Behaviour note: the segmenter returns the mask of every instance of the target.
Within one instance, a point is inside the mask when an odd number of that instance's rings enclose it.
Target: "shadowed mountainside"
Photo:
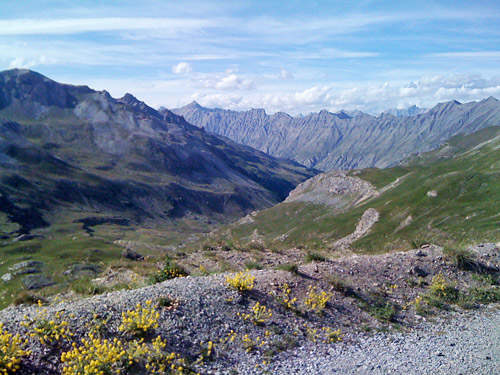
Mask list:
[[[13,230],[23,233],[48,224],[50,214],[59,210],[77,212],[85,216],[122,216],[135,222],[155,221],[197,215],[219,219],[238,216],[255,209],[269,206],[284,199],[298,183],[312,176],[313,172],[293,162],[277,159],[214,134],[209,134],[169,111],[158,112],[129,94],[115,100],[105,91],[94,91],[87,87],[60,84],[30,70],[11,70],[0,73],[0,189],[2,232]]]

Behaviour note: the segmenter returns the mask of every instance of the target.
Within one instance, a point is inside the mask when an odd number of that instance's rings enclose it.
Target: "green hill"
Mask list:
[[[323,175],[325,179],[337,178],[329,186],[330,192],[309,182],[304,183],[291,193],[295,197],[273,207],[250,216],[234,225],[214,233],[211,240],[220,240],[228,242],[245,244],[257,239],[270,248],[283,249],[294,247],[328,250],[332,254],[340,253],[334,243],[339,239],[352,233],[364,212],[371,207],[379,212],[379,219],[367,234],[352,243],[350,247],[353,251],[373,253],[409,249],[426,242],[444,243],[455,242],[500,241],[500,127],[490,127],[472,134],[455,136],[437,150],[412,157],[400,166],[386,169],[367,169],[347,172],[343,179],[354,178],[369,182],[377,191],[368,198],[359,202],[360,191],[334,191],[344,181],[330,173]],[[325,203],[310,201],[309,196],[325,196]]]

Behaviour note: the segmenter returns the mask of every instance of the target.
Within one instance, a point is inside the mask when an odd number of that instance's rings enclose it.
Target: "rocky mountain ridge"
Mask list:
[[[60,84],[33,71],[16,69],[0,73],[0,212],[8,217],[4,220],[22,233],[47,225],[46,214],[59,208],[92,216],[122,216],[134,222],[164,220],[191,215],[219,217],[238,216],[257,208],[265,207],[284,199],[296,184],[312,176],[313,172],[295,163],[277,159],[189,124],[184,118],[166,110],[160,113],[129,94],[116,100],[105,91],[95,91],[87,87]]]
[[[362,113],[350,113],[343,111],[334,114],[325,110],[296,118],[281,112],[268,116],[263,109],[256,109],[240,112],[228,110],[204,108],[195,102],[172,111],[191,123],[207,130],[251,146],[275,156],[289,158],[307,166],[327,171],[337,169],[355,169],[371,167],[383,168],[394,165],[413,154],[433,150],[453,136],[460,133],[471,133],[482,128],[500,125],[500,103],[492,97],[479,102],[461,103],[454,101],[439,104],[423,113],[417,108],[408,116],[399,114],[383,113],[377,117]]]

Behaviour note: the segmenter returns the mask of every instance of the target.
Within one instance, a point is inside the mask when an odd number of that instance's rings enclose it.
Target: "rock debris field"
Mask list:
[[[168,351],[177,353],[184,358],[194,373],[211,374],[492,374],[500,374],[500,311],[497,304],[479,305],[469,311],[454,307],[419,316],[408,303],[418,296],[428,292],[434,276],[442,275],[462,290],[471,287],[477,278],[469,272],[459,271],[443,259],[440,247],[430,247],[424,250],[381,255],[349,257],[301,265],[297,273],[280,270],[250,271],[256,282],[253,289],[241,294],[229,288],[226,281],[227,274],[178,278],[140,289],[119,291],[67,302],[54,302],[42,308],[35,306],[12,306],[0,312],[0,320],[8,331],[26,337],[32,332],[20,322],[37,320],[41,309],[45,308],[50,319],[59,314],[74,334],[71,341],[78,343],[85,337],[97,316],[107,319],[103,337],[128,339],[119,329],[123,312],[133,310],[137,304],[145,305],[150,300],[159,314],[158,326],[146,340],[159,335],[166,341]],[[17,374],[58,374],[62,373],[61,353],[71,348],[70,341],[51,348],[30,337],[28,349],[33,353],[24,359]],[[330,294],[331,298],[321,313],[308,310],[304,302],[311,285]],[[385,306],[400,306],[385,322],[380,312],[374,312],[366,302],[378,303],[374,296],[384,299]],[[257,324],[248,319],[258,301],[274,313]],[[494,246],[477,260],[493,273],[499,250]],[[291,307],[285,308],[278,298],[285,284],[290,286],[290,297],[297,297],[297,302],[290,302]],[[328,342],[327,331],[341,329],[341,342]],[[200,363],[199,357],[210,341],[214,344],[213,352]],[[344,284],[325,279],[344,274]],[[159,304],[161,298],[171,301],[170,308]]]

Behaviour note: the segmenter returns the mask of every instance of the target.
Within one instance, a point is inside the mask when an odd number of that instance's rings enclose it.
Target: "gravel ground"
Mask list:
[[[450,268],[440,260],[438,250],[428,250],[428,256],[417,256],[416,252],[368,257],[361,257],[309,265],[301,268],[304,273],[299,276],[283,271],[251,271],[256,276],[255,289],[243,297],[225,285],[225,274],[180,278],[140,289],[119,291],[77,301],[56,303],[47,307],[48,315],[61,312],[75,334],[74,341],[78,341],[88,332],[88,325],[96,314],[108,319],[108,338],[124,335],[118,331],[122,312],[148,300],[156,301],[160,297],[169,296],[180,302],[175,310],[158,308],[160,312],[159,328],[155,332],[168,341],[168,348],[193,362],[209,340],[218,343],[234,330],[237,336],[234,342],[217,344],[213,360],[195,368],[203,374],[452,374],[500,374],[500,310],[494,305],[467,312],[441,312],[440,318],[433,317],[432,322],[414,315],[402,315],[400,325],[381,324],[364,312],[356,312],[354,298],[336,296],[329,308],[319,315],[306,312],[299,314],[283,309],[269,293],[285,282],[293,281],[295,291],[306,290],[306,286],[313,282],[318,285],[323,268],[350,276],[354,285],[363,280],[372,286],[376,276],[385,281],[379,287],[384,288],[385,282],[395,283],[408,274],[409,264],[418,264],[434,274]],[[33,352],[19,374],[61,374],[60,353],[63,349],[50,351],[35,340],[30,340],[30,348]],[[37,307],[10,307],[0,312],[0,320],[10,332],[18,332],[27,338],[29,331],[19,323],[26,318],[32,319],[38,315]],[[343,329],[344,341],[334,344],[311,343],[307,327],[320,329],[326,326]],[[273,308],[273,317],[262,326],[257,326],[237,315],[249,312],[256,301]],[[267,329],[272,332],[269,343],[247,354],[242,339],[246,334],[253,338],[262,337]],[[283,341],[290,336],[298,346],[278,350],[272,358],[266,356],[266,349],[278,348],[272,341]],[[353,328],[371,321],[373,331],[402,326],[400,332],[361,333]],[[408,289],[401,287],[388,294],[388,298],[399,300],[416,288]],[[455,275],[457,282],[466,280],[467,274],[448,272],[449,277]],[[271,362],[263,365],[263,360]],[[350,326],[344,324],[348,319]]]
[[[418,328],[406,333],[378,334],[368,337],[359,337],[356,343],[343,343],[327,347],[302,347],[274,361],[267,369],[272,374],[413,374],[417,375],[438,374],[500,374],[500,312],[498,306],[492,305],[479,312],[462,314],[456,313],[432,323],[428,322],[420,324]],[[249,374],[263,373],[242,363],[238,369],[240,373]]]

